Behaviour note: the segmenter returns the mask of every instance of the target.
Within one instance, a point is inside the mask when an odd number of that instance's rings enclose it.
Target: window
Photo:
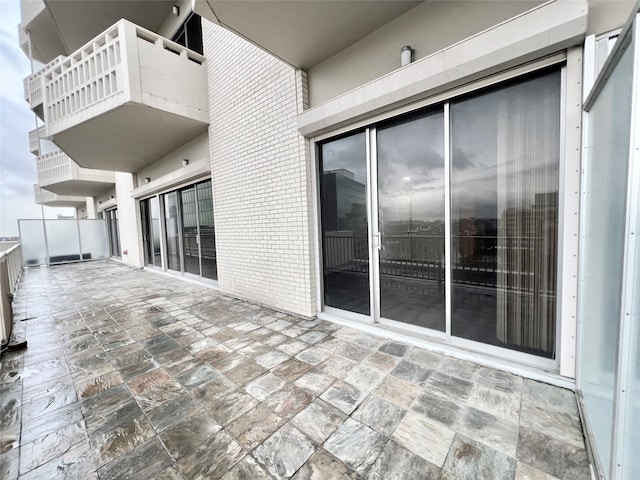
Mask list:
[[[193,12],[179,29],[172,39],[175,42],[202,55],[203,53],[203,44],[201,22],[201,17]]]
[[[423,328],[435,335],[461,343],[469,340],[548,358],[555,357],[559,175],[560,163],[560,68],[552,67],[473,94],[369,126],[366,130],[319,143],[324,295],[324,305],[370,316],[370,321]]]

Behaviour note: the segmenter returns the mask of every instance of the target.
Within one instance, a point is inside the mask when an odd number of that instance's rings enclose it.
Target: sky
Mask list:
[[[29,151],[28,132],[35,129],[35,117],[24,98],[22,82],[25,77],[30,74],[30,62],[19,46],[17,26],[20,21],[20,7],[19,0],[0,0],[0,236],[18,236],[17,218],[41,218],[41,207],[34,202],[33,184],[37,182],[36,159]],[[45,218],[56,218],[58,214],[73,215],[74,209],[44,207]]]

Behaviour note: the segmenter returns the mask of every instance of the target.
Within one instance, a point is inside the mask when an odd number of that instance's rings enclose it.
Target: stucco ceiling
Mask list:
[[[278,0],[268,1],[243,0],[239,1],[227,0],[196,0],[195,12],[235,32],[294,66],[307,69],[323,61],[379,28],[383,25],[421,3],[417,1],[400,0],[356,1],[299,0],[295,1]]]

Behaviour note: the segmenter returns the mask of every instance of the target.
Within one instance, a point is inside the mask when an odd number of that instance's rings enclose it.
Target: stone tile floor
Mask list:
[[[28,350],[4,355],[0,362],[0,477],[4,479],[239,479],[515,479],[589,479],[589,470],[575,399],[572,392],[482,367],[322,321],[308,321],[222,295],[209,288],[154,273],[133,270],[113,261],[96,262],[26,270],[14,304],[18,320],[16,334],[27,336]]]

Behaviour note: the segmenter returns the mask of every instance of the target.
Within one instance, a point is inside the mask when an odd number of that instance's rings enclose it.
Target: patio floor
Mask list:
[[[18,336],[26,335],[28,350],[3,355],[0,364],[0,477],[4,479],[247,479],[278,478],[311,479],[554,479],[589,479],[590,475],[575,398],[570,391],[440,355],[319,320],[308,321],[222,295],[209,288],[159,274],[133,270],[111,260],[25,270],[14,306]]]

